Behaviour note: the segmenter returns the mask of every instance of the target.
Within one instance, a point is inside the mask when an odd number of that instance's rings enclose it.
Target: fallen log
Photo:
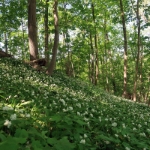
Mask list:
[[[43,57],[42,59],[39,59],[31,61],[25,61],[24,63],[29,65],[35,70],[40,71],[38,72],[42,71],[43,71],[43,70],[42,66],[46,66],[46,61]]]
[[[0,50],[0,58],[7,57],[11,57],[13,56],[5,52]]]

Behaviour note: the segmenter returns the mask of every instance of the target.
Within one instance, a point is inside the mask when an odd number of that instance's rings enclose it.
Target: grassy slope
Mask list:
[[[43,74],[39,74],[28,66],[23,65],[20,61],[12,60],[7,58],[5,59],[0,59],[0,131],[1,129],[0,138],[0,149],[6,149],[12,147],[12,150],[21,149],[25,149],[46,150],[50,149],[55,150],[73,150],[71,149],[80,150],[94,150],[109,149],[113,150],[133,149],[140,150],[144,148],[146,149],[150,149],[150,109],[146,105],[138,104],[109,95],[103,91],[79,80],[69,78],[57,71],[52,77]],[[15,114],[17,117],[15,120]],[[11,124],[9,128],[10,122],[11,120]]]

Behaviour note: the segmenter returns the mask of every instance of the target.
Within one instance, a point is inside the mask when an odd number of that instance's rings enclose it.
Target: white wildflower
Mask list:
[[[9,106],[5,106],[4,105],[3,110],[10,111],[8,110],[13,110],[13,108]]]
[[[84,138],[87,138],[87,136],[88,135],[84,134]]]
[[[90,110],[93,112],[95,112],[95,109]]]
[[[63,104],[64,106],[65,104],[65,103],[64,99],[60,99],[60,100]]]
[[[4,125],[8,127],[8,129],[11,125],[11,121],[7,120],[6,119]]]
[[[85,144],[85,139],[82,139],[80,142],[81,144]]]
[[[76,114],[80,116],[81,115],[80,112],[76,112],[78,113]]]
[[[105,117],[105,121],[108,121],[107,117],[106,119]]]
[[[117,133],[116,135],[115,133],[115,137],[118,137]]]
[[[28,118],[30,118],[30,114],[28,114],[24,115]]]
[[[10,120],[16,120],[16,114],[12,114],[10,117]]]
[[[87,122],[87,125],[90,126],[89,122]]]
[[[73,107],[69,107],[68,110],[73,110]]]
[[[63,112],[67,112],[67,109],[63,109]]]
[[[76,106],[80,108],[81,108],[81,104],[79,103],[77,103]]]
[[[148,132],[150,132],[150,129],[147,129]]]
[[[146,137],[146,134],[143,132],[144,133],[140,133],[140,136]]]
[[[90,120],[88,118],[84,117],[84,120],[86,121]]]
[[[91,117],[93,117],[93,114],[90,114]]]
[[[87,115],[88,113],[86,110],[84,114]]]
[[[111,124],[113,125],[111,126],[116,127],[117,125],[117,123],[115,122]]]
[[[99,118],[100,123],[101,122],[101,118]]]
[[[125,150],[130,150],[130,148],[126,147],[125,146]]]
[[[126,127],[124,123],[122,124],[123,128],[127,128]]]
[[[105,141],[106,144],[110,144],[110,142],[109,141]]]
[[[142,127],[139,123],[138,126],[140,129]]]
[[[133,127],[133,131],[136,131],[138,129],[134,128]]]

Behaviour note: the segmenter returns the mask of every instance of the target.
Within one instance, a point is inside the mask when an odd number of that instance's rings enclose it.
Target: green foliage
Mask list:
[[[139,104],[109,95],[98,88],[83,82],[83,81],[67,77],[59,71],[55,71],[54,75],[51,77],[43,74],[39,74],[20,62],[19,60],[5,59],[0,59],[0,73],[1,71],[0,81],[0,149],[7,150],[11,148],[13,150],[27,150],[31,149],[40,150],[46,150],[50,149],[55,150],[101,150],[109,149],[113,150],[128,149],[149,149],[150,145],[150,127],[149,129],[150,121],[150,108],[143,104]]]

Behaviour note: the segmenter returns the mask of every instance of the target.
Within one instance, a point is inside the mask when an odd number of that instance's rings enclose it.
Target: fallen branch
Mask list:
[[[7,57],[13,57],[13,56],[5,52],[0,50],[0,58]]]

